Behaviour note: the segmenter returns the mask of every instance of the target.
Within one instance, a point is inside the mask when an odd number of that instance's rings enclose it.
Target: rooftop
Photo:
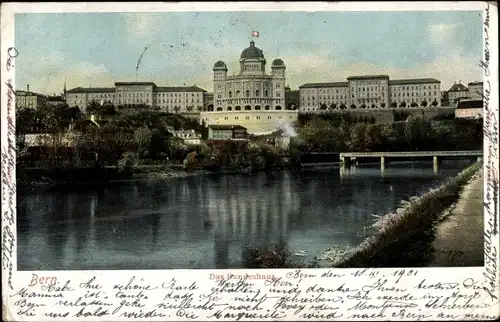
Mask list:
[[[189,86],[187,87],[157,87],[153,90],[156,92],[205,92],[207,91],[196,86]]]
[[[301,88],[318,88],[339,87],[346,87],[348,86],[348,82],[332,82],[328,83],[309,83],[299,86],[299,90]]]
[[[434,78],[420,78],[418,79],[401,79],[391,80],[389,81],[389,85],[397,85],[416,84],[437,83],[441,83],[442,82]]]
[[[115,92],[115,88],[111,87],[90,87],[88,88],[79,87],[68,90],[66,93],[104,93]]]
[[[481,100],[461,100],[458,104],[456,108],[459,109],[482,109],[483,107],[483,101]]]
[[[449,92],[464,91],[468,91],[467,87],[466,87],[462,84],[460,83],[456,83],[458,84],[454,84],[448,91]]]
[[[151,86],[156,87],[156,84],[153,82],[115,82],[115,86],[126,86],[130,85],[147,86]]]
[[[347,77],[348,80],[353,79],[365,79],[382,78],[389,78],[389,76],[387,75],[363,75],[359,76],[353,76]]]

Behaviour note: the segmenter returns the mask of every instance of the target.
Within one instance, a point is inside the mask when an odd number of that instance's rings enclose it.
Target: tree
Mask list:
[[[176,114],[178,114],[181,108],[179,107],[181,106],[175,106],[174,109]]]
[[[340,106],[340,110],[341,108],[342,110],[347,108],[347,107],[343,102]]]
[[[418,103],[414,102],[412,102],[410,106],[413,107],[418,107]]]
[[[397,102],[393,101],[390,106],[393,108],[397,108],[398,104],[397,106]]]
[[[365,109],[366,108],[366,104],[363,103],[360,107],[360,108]]]
[[[320,106],[320,110],[326,110],[328,108],[326,104],[325,103],[321,103]]]
[[[353,104],[349,107],[352,109],[356,109],[356,106],[357,105]]]
[[[134,140],[136,144],[137,152],[137,157],[138,159],[144,155],[151,144],[152,134],[151,130],[150,130],[146,127],[141,127],[134,132]]]
[[[435,98],[433,102],[432,101],[432,106],[436,107],[438,104],[437,100]]]
[[[88,104],[86,111],[88,112],[86,113],[97,115],[95,114],[99,114],[101,110],[101,106],[94,100],[92,100],[89,105]]]
[[[25,146],[25,135],[31,132],[32,128],[36,125],[37,117],[37,113],[32,109],[26,108],[20,110],[16,112],[16,143],[18,148],[23,149]]]
[[[334,103],[333,102],[330,106],[330,109],[333,110],[337,108],[337,105]]]
[[[386,106],[386,105],[383,101],[381,104],[381,108],[385,108]]]
[[[421,102],[421,106],[423,107],[427,107],[428,104],[426,100],[424,100]]]
[[[190,105],[186,107],[187,112],[191,112],[192,111],[194,107],[191,105]]]
[[[201,105],[198,105],[197,108],[198,112],[201,112],[203,108]]]
[[[407,106],[405,101],[402,101],[399,106],[404,108],[405,107]]]

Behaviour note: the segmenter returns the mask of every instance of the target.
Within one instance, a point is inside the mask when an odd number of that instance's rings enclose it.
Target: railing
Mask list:
[[[396,152],[346,152],[340,153],[340,158],[347,157],[410,157],[441,156],[479,156],[483,155],[483,150],[473,150],[471,151],[418,151]]]

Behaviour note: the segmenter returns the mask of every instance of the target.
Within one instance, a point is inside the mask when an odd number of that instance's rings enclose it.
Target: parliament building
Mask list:
[[[298,110],[287,109],[285,103],[286,67],[282,59],[276,58],[271,65],[271,74],[266,74],[266,60],[262,50],[255,46],[255,42],[251,41],[249,46],[242,51],[240,58],[240,71],[237,75],[229,76],[227,65],[222,61],[217,61],[213,66],[214,79],[213,103],[207,106],[207,110],[200,113],[200,118],[208,125],[239,125],[245,127],[249,133],[256,134],[270,133],[284,125],[294,123],[298,118]]]

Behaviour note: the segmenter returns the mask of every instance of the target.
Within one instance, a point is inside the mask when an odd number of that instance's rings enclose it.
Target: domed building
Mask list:
[[[271,132],[279,128],[284,123],[294,123],[298,117],[298,110],[287,110],[285,106],[285,93],[286,81],[285,74],[286,66],[282,59],[273,60],[270,74],[266,74],[266,61],[263,51],[256,46],[254,41],[250,41],[250,46],[242,51],[239,61],[240,65],[240,72],[228,77],[228,67],[223,61],[218,61],[213,65],[214,79],[214,91],[213,104],[208,105],[207,110],[201,113],[200,117],[208,125],[240,125],[245,127],[249,133],[258,134]]]

